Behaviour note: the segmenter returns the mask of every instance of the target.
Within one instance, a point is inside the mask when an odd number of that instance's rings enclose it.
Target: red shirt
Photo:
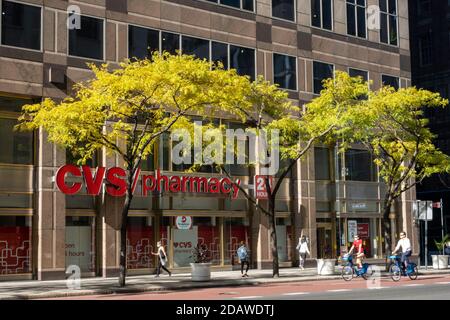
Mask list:
[[[358,239],[360,240],[355,240],[353,243],[353,245],[355,249],[357,252],[358,253],[363,253],[364,251],[363,246],[362,239]],[[361,249],[359,249],[359,247],[361,244]]]

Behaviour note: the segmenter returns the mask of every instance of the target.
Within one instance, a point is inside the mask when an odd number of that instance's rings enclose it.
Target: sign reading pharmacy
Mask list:
[[[132,191],[135,195],[136,186],[139,180],[141,180],[141,196],[146,196],[150,193],[156,190],[160,192],[190,192],[232,195],[233,200],[237,198],[241,182],[238,178],[234,183],[228,178],[185,176],[168,176],[161,174],[160,170],[157,170],[156,175],[140,175],[141,171],[138,168],[132,182]],[[56,185],[61,192],[68,195],[72,195],[78,193],[82,187],[82,182],[68,182],[66,178],[69,176],[76,177],[83,177],[84,182],[88,195],[99,195],[104,182],[105,184],[106,193],[115,197],[120,197],[125,195],[127,190],[127,173],[123,168],[115,167],[107,169],[104,167],[98,167],[93,175],[90,166],[84,166],[78,167],[74,165],[68,164],[58,169],[56,176]]]

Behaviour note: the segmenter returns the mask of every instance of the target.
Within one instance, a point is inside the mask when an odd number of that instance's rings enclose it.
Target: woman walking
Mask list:
[[[308,247],[308,243],[306,238],[303,234],[299,239],[299,242],[296,248],[299,252],[299,266],[301,270],[304,270],[304,265],[307,253],[309,256],[310,254]]]
[[[159,277],[161,269],[161,268],[167,272],[168,272],[169,276],[171,276],[171,272],[165,267],[167,263],[167,256],[163,246],[162,247],[161,241],[158,241],[157,244],[157,249],[158,247],[157,253],[154,253],[152,252],[153,255],[157,255],[158,256],[158,260],[157,273],[155,277]]]

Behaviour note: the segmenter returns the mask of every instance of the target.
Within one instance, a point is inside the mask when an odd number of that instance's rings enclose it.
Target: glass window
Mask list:
[[[0,274],[16,274],[31,273],[31,258],[32,246],[31,237],[32,227],[31,229],[32,218],[23,216],[0,216],[0,252],[2,253],[0,256]]]
[[[397,13],[396,0],[379,0],[380,8],[380,28],[381,26],[380,35],[380,41],[387,44],[396,45],[398,44],[397,33]]]
[[[320,92],[323,88],[323,86],[322,81],[326,79],[331,78],[333,77],[334,67],[332,64],[328,64],[315,61],[313,63],[313,72],[314,82],[313,80],[314,89],[313,89],[315,94],[320,94]]]
[[[33,163],[33,152],[34,148],[33,137],[33,132],[23,132],[14,130],[14,126],[18,124],[17,120],[11,119],[0,118],[0,136],[2,137],[0,147],[0,163],[32,165]]]
[[[236,252],[240,245],[240,242],[243,241],[249,251],[249,260],[252,261],[251,242],[251,230],[248,221],[248,219],[235,217],[236,218],[230,218],[226,217],[228,218],[224,218],[224,229],[225,251],[224,255],[225,259],[224,264],[238,265],[239,263]]]
[[[228,69],[228,45],[223,43],[213,42],[212,43],[212,61],[215,62],[221,62],[223,65],[224,69]]]
[[[253,0],[242,0],[242,9],[250,11],[254,11],[254,9]]]
[[[36,6],[27,5],[19,3],[7,1],[2,1],[1,34],[1,44],[6,45],[31,49],[37,50],[41,50],[41,8]]]
[[[423,66],[430,65],[432,62],[432,41],[430,33],[425,34],[419,37],[419,55],[420,65]]]
[[[352,77],[360,77],[366,82],[368,82],[368,73],[367,71],[351,68],[349,68],[349,75]]]
[[[231,6],[236,8],[240,8],[240,0],[220,0],[220,3],[224,5]]]
[[[152,217],[128,217],[127,230],[127,269],[133,269],[150,268],[154,267],[154,259],[151,253],[156,251],[153,246],[153,236],[154,238],[152,223]]]
[[[69,55],[92,59],[103,60],[104,28],[104,21],[101,19],[85,16],[81,16],[81,29],[73,29],[69,30]]]
[[[376,168],[371,155],[368,151],[364,150],[350,149],[345,152],[345,170],[341,170],[341,172],[345,172],[346,180],[353,181],[376,181]]]
[[[66,267],[73,265],[78,266],[82,272],[95,272],[95,221],[94,217],[78,216],[66,216],[65,239],[65,259]]]
[[[297,90],[296,75],[296,58],[284,55],[274,53],[273,56],[274,80],[274,83],[278,84],[281,88],[293,90]]]
[[[209,62],[209,41],[207,40],[196,38],[186,36],[182,36],[182,53],[188,55],[193,55],[197,58],[202,59],[207,59]]]
[[[427,15],[431,14],[431,0],[419,0],[418,2],[417,0],[418,11],[418,15],[421,16],[429,16]]]
[[[329,150],[328,148],[320,147],[315,147],[314,150],[315,175],[315,179],[318,180],[330,180],[330,169]]]
[[[155,51],[159,51],[159,31],[130,25],[129,28],[129,57],[132,58],[134,57],[139,59],[143,59],[150,56]]]
[[[332,4],[332,0],[311,0],[311,12],[312,26],[329,30],[332,30],[332,24],[333,26],[332,19],[333,17],[332,12],[333,8]]]
[[[359,0],[355,2],[355,0],[347,0],[347,34],[360,37],[362,38],[366,38],[366,5],[365,0]]]
[[[294,21],[295,21],[295,9],[294,0],[272,0],[272,16],[287,20]]]
[[[397,91],[399,88],[399,78],[397,77],[386,75],[382,75],[382,81],[383,85],[387,85],[392,87],[396,89]]]
[[[252,49],[230,45],[230,68],[236,69],[239,75],[248,75],[252,81],[255,79],[255,53],[254,49]]]
[[[171,33],[166,32],[162,32],[162,51],[166,51],[172,54],[176,54],[176,51],[180,49],[179,44],[180,46],[179,39],[179,35]]]
[[[41,99],[23,99],[10,97],[0,96],[0,110],[3,111],[19,113],[23,112],[22,111],[22,107],[27,104],[39,103]]]

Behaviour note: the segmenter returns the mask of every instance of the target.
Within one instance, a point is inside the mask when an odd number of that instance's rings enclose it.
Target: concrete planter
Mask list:
[[[211,273],[210,269],[211,263],[190,263],[192,271],[192,281],[209,281],[211,278]]]
[[[449,260],[449,256],[447,255],[432,255],[433,270],[434,269],[448,269],[449,266],[448,262]]]
[[[317,271],[318,275],[331,275],[335,274],[335,269],[336,259],[317,259]]]

